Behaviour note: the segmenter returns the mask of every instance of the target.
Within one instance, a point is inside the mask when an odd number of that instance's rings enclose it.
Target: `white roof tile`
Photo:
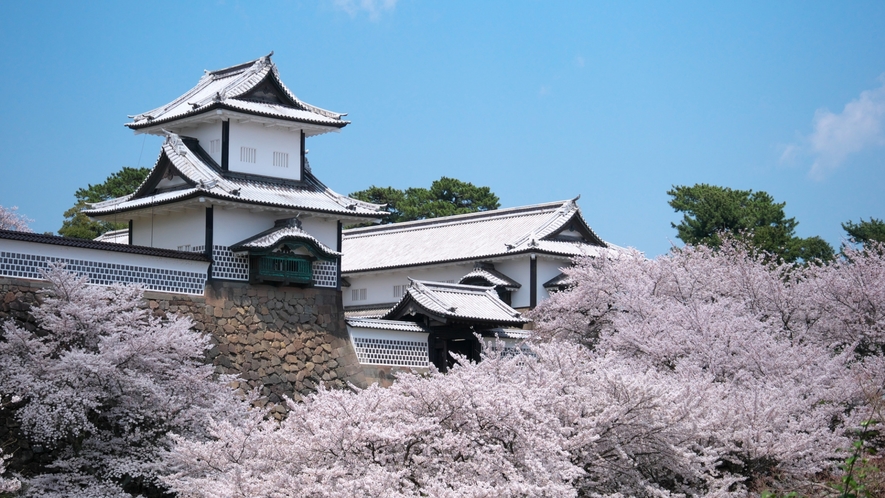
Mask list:
[[[195,87],[164,106],[133,116],[133,122],[125,124],[130,128],[137,129],[153,127],[179,119],[211,111],[215,109],[229,109],[276,118],[339,128],[349,123],[341,119],[344,114],[328,111],[300,101],[280,80],[277,68],[268,55],[253,61],[223,69],[205,72]],[[281,89],[292,105],[280,105],[241,99],[267,78],[271,78]]]
[[[382,319],[393,319],[403,315],[411,306],[416,305],[430,315],[456,322],[475,322],[499,324],[521,325],[530,322],[518,312],[499,299],[494,287],[490,287],[412,280],[403,297]]]
[[[494,286],[501,286],[511,290],[515,290],[521,287],[520,283],[498,271],[493,268],[488,268],[481,266],[476,266],[472,271],[460,278],[459,283],[463,283],[467,280],[476,278],[480,278],[485,280]]]
[[[189,146],[175,134],[169,133],[153,171],[134,194],[94,204],[83,212],[89,216],[98,217],[172,202],[189,198],[203,196],[242,203],[337,214],[349,217],[380,218],[384,213],[379,205],[367,203],[338,194],[324,185],[309,172],[305,171],[305,182],[298,183],[253,177],[246,178],[223,173],[214,165],[207,164],[194,149],[195,145]],[[188,184],[187,188],[157,193],[153,192],[152,181],[165,172],[159,170],[165,156]]]
[[[373,318],[349,318],[345,320],[349,326],[356,328],[368,328],[386,330],[404,331],[413,332],[428,332],[429,330],[418,324],[413,322],[404,321],[384,320]]]
[[[349,273],[456,261],[477,260],[533,251],[569,257],[607,254],[618,250],[600,239],[586,224],[574,199],[570,200],[432,219],[345,230],[343,238],[342,272]],[[592,241],[588,242],[577,240],[553,240],[553,235],[570,226],[573,221],[584,226]]]

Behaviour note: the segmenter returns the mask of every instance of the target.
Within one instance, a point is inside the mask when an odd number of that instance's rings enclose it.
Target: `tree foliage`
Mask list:
[[[500,205],[498,197],[487,187],[478,187],[470,183],[446,177],[433,181],[430,188],[409,188],[401,190],[390,187],[381,187],[373,186],[365,190],[351,193],[351,197],[364,201],[380,204],[387,204],[388,215],[381,223],[392,223],[432,218],[497,209]]]
[[[33,221],[24,216],[17,213],[17,207],[6,208],[0,205],[0,229],[27,232],[32,232],[29,226],[29,222]]]
[[[75,192],[76,204],[64,213],[65,219],[62,226],[58,232],[61,236],[84,239],[93,239],[108,231],[126,228],[127,224],[123,222],[117,222],[95,221],[91,220],[81,212],[90,203],[95,203],[127,195],[133,193],[147,177],[150,172],[150,168],[138,168],[124,167],[119,171],[112,174],[102,183],[94,185],[90,184],[85,188],[80,188]]]
[[[885,224],[882,220],[871,217],[868,221],[864,221],[862,217],[857,224],[850,221],[840,224],[851,239],[859,243],[866,244],[870,242],[874,242],[885,243]]]
[[[576,285],[540,305],[534,313],[538,338],[531,355],[508,356],[492,350],[480,364],[462,362],[445,374],[401,374],[390,389],[373,386],[360,392],[321,391],[292,406],[289,417],[281,423],[255,415],[248,425],[215,422],[209,442],[179,438],[171,456],[175,470],[164,481],[183,496],[322,496],[563,496],[652,497],[675,496],[742,497],[765,489],[796,490],[822,475],[837,475],[856,426],[871,415],[865,386],[882,386],[885,376],[882,345],[885,339],[885,258],[875,251],[851,252],[850,258],[825,265],[796,266],[764,259],[727,239],[717,249],[688,246],[655,261],[633,252],[614,258],[586,258],[567,271]]]
[[[784,212],[785,203],[776,203],[771,195],[763,191],[739,190],[705,184],[697,184],[693,186],[675,186],[666,193],[673,198],[669,202],[676,212],[684,213],[680,224],[670,223],[677,231],[677,237],[687,244],[702,244],[717,248],[721,242],[721,234],[725,233],[741,239],[755,249],[764,251],[790,262],[800,260],[809,261],[816,258],[825,261],[833,259],[834,249],[820,237],[800,238],[795,236],[795,229],[798,223],[794,218],[787,218]]]
[[[225,418],[246,412],[224,380],[213,378],[213,367],[203,362],[210,338],[191,330],[191,320],[178,316],[162,321],[143,305],[141,288],[130,286],[88,286],[86,280],[55,267],[46,275],[52,286],[32,312],[40,329],[31,331],[10,321],[4,324],[0,350],[0,398],[16,400],[4,408],[4,416],[16,419],[23,437],[31,448],[40,448],[52,458],[46,467],[23,480],[23,496],[130,496],[127,492],[151,493],[161,489],[156,477],[162,472],[161,455],[172,432],[195,438],[204,438],[209,415]]]

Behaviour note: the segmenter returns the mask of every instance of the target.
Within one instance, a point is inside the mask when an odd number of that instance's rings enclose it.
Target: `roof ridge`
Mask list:
[[[382,233],[390,233],[402,231],[415,230],[427,227],[436,227],[448,224],[479,222],[487,218],[498,218],[524,216],[547,209],[563,205],[566,201],[553,202],[477,212],[433,218],[366,227],[353,228],[343,231],[343,237],[351,237],[375,235]]]
[[[212,75],[216,75],[234,71],[248,67],[253,65],[260,60],[265,59],[269,61],[274,52],[272,50],[270,53],[264,56],[242,63],[220,69],[214,70],[205,70],[204,74]]]
[[[445,289],[469,291],[477,293],[483,293],[490,289],[494,289],[494,286],[482,286],[469,284],[465,284],[445,282],[416,280],[414,281],[419,282],[426,287],[432,288],[441,288]]]
[[[266,61],[272,65],[270,58],[273,52],[267,55],[254,60],[218,70],[212,71],[205,70],[203,75],[194,87],[169,103],[146,112],[137,115],[131,116],[137,122],[139,117],[153,117],[154,112],[160,110],[164,112],[175,107],[197,93],[201,89],[213,81],[217,80],[216,76],[220,75],[224,73],[242,69],[246,72],[247,68],[250,68],[261,62]],[[229,88],[238,82],[235,81],[227,85],[225,89]],[[212,96],[202,100],[207,101]]]
[[[416,294],[412,297],[416,299],[419,295],[424,297],[440,308],[448,312],[452,312],[451,308],[441,301],[431,293],[426,292],[427,290],[424,281],[416,280],[409,278],[410,282],[410,285],[406,292],[411,296],[413,289]]]
[[[204,112],[208,112],[219,107],[238,112],[264,114],[276,119],[288,119],[340,128],[349,123],[341,118],[347,114],[327,110],[302,101],[285,85],[279,76],[279,70],[271,59],[272,53],[253,60],[213,71],[205,70],[199,81],[189,90],[168,103],[145,112],[128,116],[134,121],[124,124],[134,130],[158,125]],[[275,111],[271,113],[244,106],[244,102],[253,102],[239,98],[252,90],[267,78],[272,78],[273,82],[282,89],[283,93],[291,100],[291,104],[276,105],[271,103],[261,103]],[[279,109],[286,109],[307,114],[300,117],[277,111]]]

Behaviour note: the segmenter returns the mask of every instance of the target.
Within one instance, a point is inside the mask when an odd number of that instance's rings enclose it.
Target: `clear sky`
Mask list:
[[[100,182],[123,166],[152,166],[159,152],[160,138],[137,136],[121,125],[132,115],[164,104],[193,87],[205,69],[218,69],[273,53],[283,79],[302,101],[347,114],[352,123],[341,131],[308,140],[312,170],[333,189],[344,194],[371,186],[426,186],[443,175],[491,187],[505,208],[578,196],[586,219],[603,239],[657,256],[678,241],[670,224],[680,218],[667,204],[670,186],[703,183],[770,192],[799,221],[798,236],[820,235],[836,247],[844,235],[840,222],[885,215],[885,2],[618,2],[361,0],[174,2],[145,2],[2,2],[0,21],[0,206],[17,205],[38,232],[57,231],[78,187]]]

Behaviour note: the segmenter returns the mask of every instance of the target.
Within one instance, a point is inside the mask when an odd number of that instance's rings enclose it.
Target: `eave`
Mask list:
[[[169,131],[183,130],[206,123],[219,122],[223,120],[230,119],[240,123],[254,122],[269,127],[277,127],[286,128],[291,131],[304,130],[307,136],[314,136],[330,132],[337,132],[351,121],[330,122],[321,120],[300,119],[234,108],[222,102],[216,102],[180,115],[137,123],[124,123],[125,126],[133,130],[138,134],[145,133],[160,136],[164,135],[162,128],[173,129]]]
[[[355,216],[334,211],[311,208],[292,208],[270,203],[251,202],[247,203],[234,201],[208,191],[198,190],[142,207],[141,206],[127,209],[109,211],[101,214],[91,214],[83,212],[92,219],[106,221],[115,221],[116,217],[123,214],[133,219],[174,212],[179,212],[189,209],[203,207],[218,206],[224,209],[246,209],[253,213],[266,212],[273,212],[291,216],[300,214],[302,219],[312,215],[321,218],[340,220],[352,223],[373,221],[381,218],[385,215],[372,216],[366,215]]]
[[[565,254],[533,248],[520,249],[520,250],[460,258],[396,265],[375,267],[357,270],[342,271],[342,275],[369,274],[379,272],[385,272],[391,270],[411,268],[419,268],[435,266],[448,266],[462,263],[492,260],[501,260],[514,259],[518,257],[532,254],[548,256],[558,259],[569,261],[581,255]]]

